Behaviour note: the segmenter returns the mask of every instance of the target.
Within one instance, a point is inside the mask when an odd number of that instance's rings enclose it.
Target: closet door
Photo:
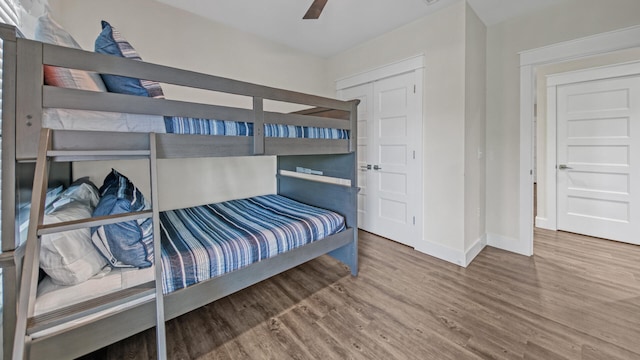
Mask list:
[[[372,163],[372,169],[368,171],[371,188],[370,212],[374,215],[371,231],[380,235],[414,247],[416,240],[416,221],[421,203],[419,199],[420,189],[421,166],[417,158],[420,139],[418,101],[415,91],[415,76],[412,72],[376,81],[373,85],[374,100],[373,127],[370,152]]]
[[[421,73],[410,72],[342,90],[339,96],[344,99],[360,99],[358,110],[358,157],[359,175],[358,182],[361,189],[358,195],[359,228],[414,247],[420,237],[422,197],[421,135],[422,131],[421,122],[422,117],[421,98],[417,90],[417,81],[421,81]]]
[[[372,226],[374,219],[370,210],[370,198],[369,194],[370,190],[369,183],[368,168],[374,161],[370,142],[373,136],[373,121],[372,117],[373,113],[373,83],[368,83],[363,85],[341,90],[341,99],[356,99],[360,100],[357,113],[358,119],[357,159],[359,172],[358,175],[358,186],[360,190],[358,193],[358,227],[367,231],[372,231]]]

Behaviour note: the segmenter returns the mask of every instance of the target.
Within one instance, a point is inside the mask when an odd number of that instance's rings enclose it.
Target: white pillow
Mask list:
[[[87,71],[49,66],[44,66],[44,76],[45,84],[60,87],[106,92],[106,88],[99,74]],[[48,13],[39,18],[35,32],[35,39],[39,41],[56,45],[74,48],[81,49],[80,45],[73,38],[61,25],[54,21]]]
[[[90,181],[88,177],[83,177],[75,181],[66,189],[52,202],[50,207],[51,211],[46,211],[49,213],[64,205],[74,201],[79,201],[89,205],[91,209],[94,209],[98,204],[100,197],[98,188]]]
[[[73,285],[85,281],[99,272],[107,263],[92,244],[90,228],[83,228],[66,232],[43,235],[41,241],[40,266],[51,278],[54,283],[60,285]],[[45,224],[89,218],[92,214],[92,208],[88,201],[73,201],[57,208],[52,212],[44,217]]]

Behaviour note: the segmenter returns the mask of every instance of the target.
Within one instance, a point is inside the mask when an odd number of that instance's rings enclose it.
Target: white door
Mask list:
[[[372,118],[373,112],[373,83],[366,84],[342,90],[340,95],[342,99],[356,99],[360,100],[357,112],[358,119],[357,128],[357,161],[359,170],[358,177],[358,186],[360,189],[358,193],[358,224],[359,228],[370,231],[373,220],[369,207],[369,178],[367,172],[367,164],[373,163],[373,159],[370,158],[369,153],[370,146],[369,141],[373,136],[371,133],[374,128],[368,124],[373,122]]]
[[[421,234],[422,185],[421,144],[422,121],[420,98],[416,87],[421,78],[420,73],[410,72],[344,90],[340,93],[343,99],[360,98],[358,137],[359,182],[361,189],[359,196],[359,228],[414,247]]]
[[[591,81],[557,86],[557,201],[558,229],[640,245],[640,164],[640,76]]]

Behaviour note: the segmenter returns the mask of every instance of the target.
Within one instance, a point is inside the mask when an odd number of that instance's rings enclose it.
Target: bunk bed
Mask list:
[[[2,162],[2,243],[4,347],[5,358],[70,358],[79,356],[155,326],[158,342],[158,357],[165,356],[164,322],[324,254],[328,254],[348,265],[353,276],[357,275],[357,181],[356,177],[357,101],[343,101],[279,89],[118,57],[69,48],[21,38],[14,27],[0,24],[0,37],[3,41]],[[45,291],[40,303],[34,298],[38,283],[39,234],[52,230],[42,223],[47,191],[54,185],[68,185],[82,174],[72,174],[72,163],[78,161],[129,158],[148,158],[151,189],[151,208],[140,208],[127,214],[99,217],[60,226],[66,230],[150,218],[153,224],[153,254],[166,253],[157,234],[180,235],[184,226],[175,226],[173,233],[166,230],[183,212],[204,211],[200,208],[170,210],[162,213],[158,210],[157,159],[277,155],[277,194],[249,200],[261,207],[264,202],[294,202],[337,215],[332,232],[319,234],[272,256],[258,256],[234,266],[220,269],[195,281],[184,275],[176,282],[162,277],[171,271],[162,257],[162,266],[123,270],[117,274],[123,279],[134,273],[152,276],[152,283],[130,279],[128,287],[89,300],[77,299],[75,304],[48,311],[43,299],[55,293]],[[50,86],[43,83],[43,71],[50,66],[149,80],[198,89],[252,97],[252,109]],[[135,116],[155,117],[153,130],[142,127],[96,131],[76,120],[69,126],[51,120],[50,109],[123,114],[133,114],[132,123],[145,122]],[[189,129],[177,134],[167,120],[165,131],[157,130],[157,119],[197,119],[197,126],[202,125],[202,119],[214,119],[249,129],[238,136],[229,136]],[[292,113],[264,111],[265,99],[302,105],[308,109]],[[29,211],[28,238],[24,242],[24,207],[27,203],[32,205]],[[283,127],[303,136],[275,134]],[[244,222],[255,224],[265,217],[260,214]],[[222,207],[243,207],[246,203],[223,203]],[[328,132],[338,136],[314,136],[310,133]],[[208,213],[216,204],[203,204]],[[189,122],[174,122],[176,129]],[[81,285],[91,288],[92,279]]]

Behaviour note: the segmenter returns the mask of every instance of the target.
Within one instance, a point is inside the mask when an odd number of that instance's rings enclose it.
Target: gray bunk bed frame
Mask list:
[[[42,127],[42,114],[45,107],[191,117],[253,122],[255,136],[247,137],[167,134],[119,133],[57,130],[51,132],[52,150],[66,151],[66,156],[53,157],[49,169],[49,182],[69,184],[71,180],[71,161],[92,160],[91,151],[117,148],[130,151],[155,148],[157,158],[177,158],[270,155],[277,155],[277,194],[309,204],[335,211],[345,216],[347,227],[345,231],[233,272],[164,295],[164,319],[168,320],[219,299],[324,254],[329,254],[349,266],[353,276],[357,275],[357,173],[356,166],[357,110],[358,101],[343,101],[274,88],[148,63],[51,45],[22,38],[16,28],[0,23],[0,37],[3,41],[2,120],[2,250],[0,261],[3,272],[3,300],[4,358],[11,358],[17,317],[18,298],[25,245],[19,243],[19,205],[31,201],[38,148]],[[43,65],[49,65],[146,79],[188,87],[253,97],[253,110],[197,103],[51,87],[43,84]],[[92,322],[29,341],[25,353],[28,358],[68,358],[80,356],[155,326],[156,318],[154,301],[148,301]],[[264,136],[263,127],[267,123],[349,129],[349,140],[334,140],[291,138],[269,138]],[[348,186],[281,175],[282,170],[295,171],[299,166],[324,171],[324,175],[351,180]],[[265,99],[305,105],[312,109],[287,114],[263,111],[263,103]]]

